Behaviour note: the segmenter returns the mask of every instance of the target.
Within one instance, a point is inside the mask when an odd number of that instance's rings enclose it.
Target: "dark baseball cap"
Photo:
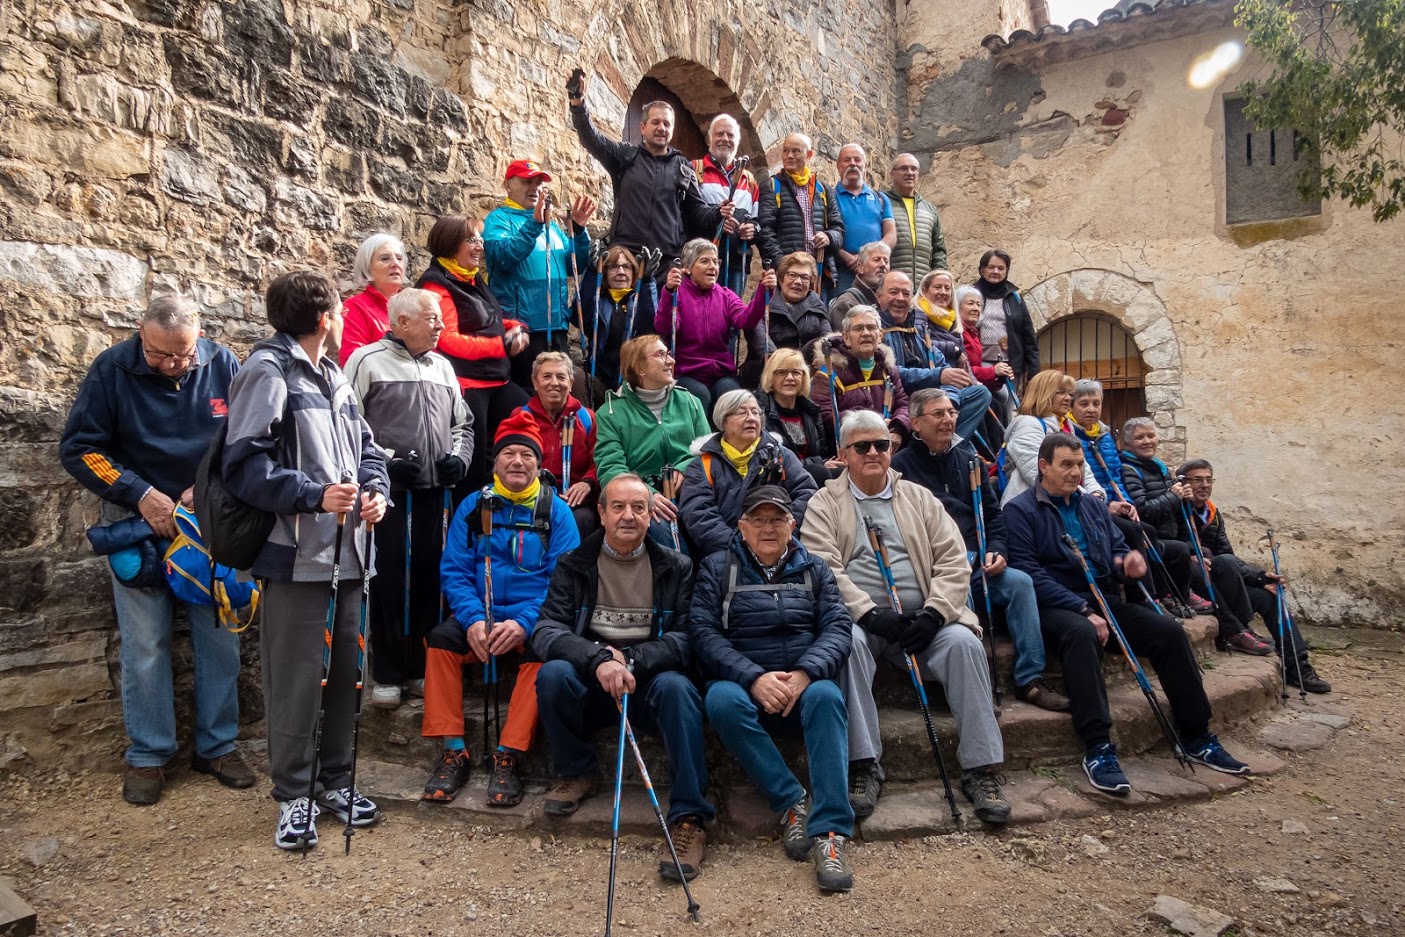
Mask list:
[[[742,516],[748,515],[757,508],[764,505],[773,505],[788,513],[792,513],[792,501],[788,493],[783,487],[775,485],[764,485],[753,489],[747,493],[742,506]]]

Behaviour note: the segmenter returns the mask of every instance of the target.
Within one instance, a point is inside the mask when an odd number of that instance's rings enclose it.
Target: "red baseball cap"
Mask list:
[[[514,178],[534,179],[541,178],[548,182],[552,181],[551,175],[536,162],[531,160],[515,160],[508,166],[503,181]]]

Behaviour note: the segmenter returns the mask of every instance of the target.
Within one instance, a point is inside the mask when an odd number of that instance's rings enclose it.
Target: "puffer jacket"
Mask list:
[[[761,349],[764,343],[768,354],[780,348],[788,348],[802,350],[830,331],[829,322],[824,302],[816,293],[810,292],[798,303],[790,304],[777,289],[773,294],[770,305],[769,335],[765,318],[747,333],[748,355],[759,354],[751,349]]]
[[[878,303],[875,291],[871,289],[860,279],[856,278],[851,286],[830,300],[827,311],[832,330],[836,332],[843,332],[843,319],[854,306],[866,305],[878,308]]]
[[[721,433],[716,433],[697,446],[699,455],[688,467],[681,492],[679,507],[680,519],[690,539],[698,548],[698,555],[705,555],[725,549],[735,533],[745,495],[754,487],[770,484],[782,486],[790,494],[797,530],[803,521],[806,505],[816,489],[815,481],[796,456],[772,437],[762,437],[749,462],[747,475],[743,478],[721,448]]]
[[[384,459],[359,408],[350,383],[335,362],[325,356],[316,367],[293,337],[281,332],[257,344],[234,379],[229,396],[227,436],[221,473],[232,495],[249,505],[278,515],[273,530],[250,570],[255,577],[286,581],[330,581],[338,529],[336,515],[319,511],[325,487],[347,478],[382,494],[390,492]],[[360,524],[343,524],[342,575],[349,579],[361,578],[362,562]]]
[[[490,212],[483,223],[484,261],[493,292],[500,303],[504,317],[523,321],[532,332],[565,331],[570,315],[571,253],[575,252],[578,271],[584,271],[590,260],[590,236],[583,227],[572,240],[554,220],[547,226],[536,220],[532,208],[515,208],[504,205]],[[548,304],[548,282],[550,286],[550,300]],[[551,316],[547,318],[549,304]]]
[[[1153,526],[1160,537],[1174,539],[1189,539],[1184,531],[1181,508],[1182,499],[1169,489],[1175,480],[1169,468],[1157,458],[1142,459],[1129,450],[1121,453],[1123,485],[1136,508],[1142,522]]]
[[[959,528],[968,551],[978,551],[979,541],[970,480],[970,465],[975,464],[981,489],[987,552],[1007,555],[1006,537],[997,497],[982,463],[971,444],[959,440],[944,453],[934,453],[922,442],[915,440],[892,457],[891,467],[906,480],[922,486],[933,493]]]
[[[630,385],[625,384],[607,396],[605,402],[596,412],[598,424],[595,454],[598,479],[602,489],[617,475],[627,472],[639,473],[649,484],[668,464],[683,472],[694,457],[690,447],[693,441],[712,432],[699,400],[685,389],[675,385],[669,392],[660,418],[656,418],[647,405],[639,399]]]
[[[722,377],[736,375],[735,361],[730,345],[730,336],[733,330],[750,330],[763,320],[765,308],[764,291],[758,288],[745,306],[737,295],[719,283],[705,290],[699,287],[685,274],[677,290],[664,290],[654,320],[655,331],[671,345],[676,362],[676,375],[689,377],[709,386]],[[675,302],[678,310],[674,336],[674,314]]]
[[[1083,446],[1085,461],[1098,482],[1108,494],[1110,500],[1130,500],[1122,482],[1122,468],[1121,453],[1116,444],[1116,433],[1103,423],[1097,423],[1091,433],[1070,419],[1075,436]]]
[[[586,352],[587,363],[584,367],[587,373],[593,371],[590,362],[594,362],[594,375],[607,390],[616,388],[620,382],[620,350],[627,340],[643,334],[654,334],[651,291],[647,288],[631,292],[617,304],[606,289],[599,289],[600,335],[596,339],[596,288],[599,275],[592,269],[582,277],[582,315],[585,326]]]
[[[605,534],[598,530],[584,540],[578,548],[563,555],[554,570],[531,640],[532,651],[542,660],[564,659],[573,665],[583,680],[594,681],[596,668],[612,655],[590,627],[598,599],[598,564]],[[687,557],[646,538],[644,543],[650,562],[652,583],[653,635],[622,650],[640,682],[664,671],[688,671],[692,659],[687,626],[692,594],[692,563]]]
[[[840,334],[832,333],[816,345],[812,360],[813,376],[810,396],[818,408],[827,430],[832,435],[835,427],[834,398],[830,391],[831,373],[836,384],[839,419],[850,410],[868,409],[885,416],[891,429],[906,438],[911,432],[907,394],[893,362],[893,351],[881,342],[875,352],[875,366],[869,378],[865,381],[858,359],[849,349]],[[890,388],[892,393],[891,406],[885,411],[885,392]]]
[[[556,480],[563,495],[567,489],[564,468],[564,449],[562,435],[565,417],[569,413],[575,415],[575,425],[570,464],[569,480],[571,485],[584,481],[591,487],[591,498],[598,494],[599,486],[594,455],[597,437],[597,420],[595,414],[569,393],[564,407],[553,422],[536,394],[521,409],[536,425],[541,438],[542,448],[541,469],[551,473]]]
[[[725,551],[712,554],[702,562],[695,580],[689,625],[696,666],[706,678],[732,681],[747,689],[765,672],[802,670],[813,680],[838,679],[850,653],[853,623],[829,567],[794,540],[774,581],[766,582],[763,572],[737,533]],[[736,566],[738,586],[775,586],[775,590],[728,593],[729,567]]]
[[[986,299],[1002,299],[1006,321],[1007,357],[1014,374],[1017,386],[1023,386],[1026,381],[1040,371],[1039,347],[1028,309],[1018,290],[1007,280],[995,285],[979,279],[973,284]]]
[[[816,179],[814,183],[814,202],[811,213],[811,231],[805,231],[804,215],[796,196],[797,189],[793,181],[783,170],[771,177],[770,187],[762,190],[760,200],[760,220],[757,241],[762,258],[775,268],[786,254],[810,250],[810,240],[814,233],[826,233],[831,246],[825,249],[825,281],[834,283],[834,250],[843,245],[844,226],[832,188]]]
[[[799,416],[805,439],[803,449],[792,443],[785,429],[779,406],[772,395],[759,390],[754,393],[765,417],[765,430],[780,439],[785,447],[800,456],[808,468],[815,462],[822,463],[826,459],[836,457],[833,432],[826,432],[824,422],[817,406],[809,397],[797,396],[795,410]]]
[[[1212,501],[1207,501],[1204,509],[1197,509],[1193,503],[1188,503],[1187,507],[1194,522],[1202,548],[1207,557],[1226,555],[1234,555],[1232,543],[1228,536],[1223,516]],[[1257,568],[1241,561],[1241,566],[1253,571],[1261,572]],[[1188,540],[1188,535],[1181,538]]]
[[[361,291],[343,300],[343,317],[344,323],[342,339],[338,354],[338,363],[344,369],[355,351],[384,337],[389,330],[388,299],[372,285],[368,285]]]
[[[471,280],[464,280],[444,268],[436,257],[418,280],[417,287],[438,294],[444,324],[437,350],[448,358],[462,389],[495,387],[507,383],[510,372],[505,336],[510,331],[523,325],[517,320],[505,318],[501,307],[481,273]]]
[[[891,190],[887,193],[891,201],[897,236],[897,241],[891,253],[890,269],[908,274],[915,287],[931,269],[946,269],[948,260],[945,241],[938,212],[934,205],[919,195],[915,195],[914,216],[916,231],[915,239],[903,198]]]

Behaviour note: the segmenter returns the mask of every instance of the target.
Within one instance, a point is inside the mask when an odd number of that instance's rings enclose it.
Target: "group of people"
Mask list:
[[[567,816],[597,790],[594,729],[615,722],[627,694],[633,723],[661,734],[671,775],[667,823],[680,861],[660,861],[661,875],[690,878],[700,870],[713,816],[702,728],[708,723],[777,813],[785,854],[813,862],[821,889],[847,891],[854,882],[844,843],[882,795],[882,733],[872,685],[880,660],[940,682],[956,722],[960,788],[981,821],[1001,825],[1012,810],[1001,791],[1004,752],[984,631],[1000,626],[1015,644],[1012,683],[1021,702],[1072,715],[1089,783],[1112,796],[1131,790],[1118,761],[1100,661],[1115,623],[1160,677],[1184,751],[1198,764],[1236,775],[1249,770],[1216,740],[1199,668],[1179,618],[1213,610],[1224,650],[1274,654],[1249,624],[1259,613],[1303,690],[1327,692],[1296,629],[1280,627],[1280,580],[1235,558],[1204,459],[1171,470],[1157,458],[1157,424],[1134,418],[1118,431],[1101,424],[1102,387],[1040,366],[1037,344],[1005,251],[987,251],[974,285],[956,285],[936,210],[916,193],[917,160],[899,155],[888,194],[868,188],[863,148],[844,146],[835,188],[816,179],[809,140],[793,133],[782,142],[782,169],[763,190],[737,160],[738,122],[722,114],[709,127],[710,154],[695,165],[671,147],[672,108],[645,105],[638,147],[605,138],[591,124],[579,70],[568,85],[575,128],[616,188],[607,247],[588,235],[596,203],[582,194],[558,217],[544,167],[518,159],[504,173],[505,203],[482,219],[447,215],[429,231],[429,266],[410,287],[404,245],[389,233],[367,238],[354,262],[360,289],[343,303],[330,278],[302,270],[277,277],[265,296],[272,334],[243,361],[202,335],[198,310],[178,296],[153,299],[136,334],[98,356],[80,390],[60,444],[63,466],[102,500],[102,526],[141,518],[158,552],[177,535],[172,515],[198,499],[197,473],[215,474],[236,499],[271,516],[272,530],[249,570],[262,586],[260,630],[268,746],[281,849],[314,846],[322,811],[356,827],[375,822],[379,808],[352,784],[362,665],[358,635],[368,609],[373,707],[424,696],[423,734],[443,743],[424,798],[454,800],[475,764],[465,732],[464,666],[483,675],[487,803],[510,808],[524,796],[517,766],[543,727],[556,774],[543,810]],[[123,796],[134,805],[156,803],[177,744],[170,659],[173,595],[113,565],[128,747]],[[256,782],[236,750],[238,639],[197,602],[187,609],[195,655],[195,768],[234,788]],[[772,738],[779,732],[804,737],[809,784],[794,775]],[[740,299],[755,244],[765,265],[750,302]],[[1045,683],[1046,654],[1060,658],[1064,693]],[[499,720],[501,668],[515,673],[505,720]]]

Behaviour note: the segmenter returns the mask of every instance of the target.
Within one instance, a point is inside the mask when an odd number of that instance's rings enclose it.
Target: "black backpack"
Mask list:
[[[228,420],[219,428],[198,467],[193,488],[194,508],[205,545],[214,562],[239,570],[249,570],[272,532],[276,519],[274,514],[251,506],[238,499],[227,487],[221,471],[227,436]]]

